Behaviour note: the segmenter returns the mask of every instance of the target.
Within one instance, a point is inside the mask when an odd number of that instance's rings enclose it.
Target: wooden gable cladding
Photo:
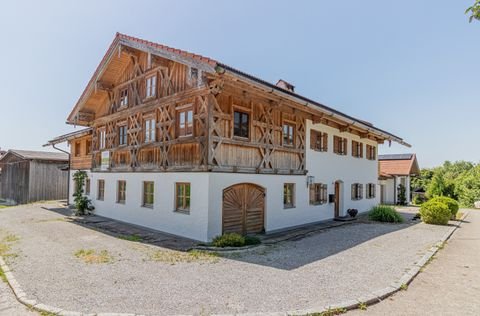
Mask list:
[[[265,98],[252,98],[230,87],[226,86],[213,100],[210,132],[212,152],[209,163],[214,171],[300,174],[305,172],[305,128],[306,117],[304,113],[287,107],[283,107]],[[234,134],[234,112],[247,113],[249,120],[248,137],[239,137]],[[286,146],[283,143],[282,125],[287,122],[295,128],[293,146]]]
[[[69,142],[71,155],[70,156],[70,165],[71,169],[75,170],[84,169],[90,169],[92,165],[92,140],[90,135],[85,135],[87,136],[80,137]]]

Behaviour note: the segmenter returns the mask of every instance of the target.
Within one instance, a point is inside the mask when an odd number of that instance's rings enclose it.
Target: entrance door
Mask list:
[[[223,190],[222,231],[224,233],[238,233],[244,235],[254,233],[259,233],[264,231],[264,222],[265,190],[257,185],[246,183],[241,183],[225,189]]]
[[[340,184],[337,180],[337,182],[335,182],[335,194],[334,217],[339,217],[340,215]]]

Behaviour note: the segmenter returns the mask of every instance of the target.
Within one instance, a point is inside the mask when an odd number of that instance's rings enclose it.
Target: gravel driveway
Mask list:
[[[351,224],[317,233],[302,239],[261,247],[245,252],[218,257],[174,251],[159,247],[121,239],[69,222],[63,215],[43,209],[40,205],[29,205],[0,210],[0,237],[10,234],[19,238],[11,247],[16,256],[6,258],[19,284],[29,296],[49,305],[84,312],[129,312],[149,315],[168,314],[201,314],[288,311],[321,307],[357,298],[387,286],[401,277],[409,266],[419,260],[427,250],[439,240],[449,227],[421,224]]]

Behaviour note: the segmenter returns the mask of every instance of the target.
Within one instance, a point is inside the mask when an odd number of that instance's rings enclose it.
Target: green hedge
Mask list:
[[[431,200],[421,205],[420,214],[423,222],[428,224],[443,225],[447,225],[449,220],[451,217],[451,212],[446,204],[438,201]]]
[[[394,207],[390,206],[383,205],[379,205],[372,208],[369,213],[368,216],[370,220],[382,222],[399,223],[403,222],[403,217],[396,211]]]
[[[451,218],[455,219],[456,217],[456,215],[459,209],[459,203],[453,199],[449,197],[443,196],[432,198],[431,201],[438,202],[445,204],[449,209],[451,213]]]
[[[221,235],[214,238],[212,242],[212,245],[216,247],[222,247],[220,248],[229,247],[240,247],[250,245],[258,244],[260,243],[260,239],[256,237],[252,236],[241,236],[240,234],[234,233],[226,233],[228,234]]]

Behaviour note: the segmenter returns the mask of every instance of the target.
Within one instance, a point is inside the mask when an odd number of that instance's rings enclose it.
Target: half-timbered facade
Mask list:
[[[251,233],[268,232],[345,215],[348,208],[357,208],[362,212],[377,203],[376,188],[378,175],[377,146],[385,141],[396,141],[405,145],[402,139],[362,121],[296,94],[292,85],[280,79],[276,86],[211,59],[118,33],[67,120],[71,124],[87,126],[86,130],[53,140],[51,144],[66,140],[71,144],[71,169],[87,170],[89,174],[88,191],[98,214],[200,240],[209,240],[215,236],[227,232]],[[365,191],[359,187],[371,188],[367,199]],[[356,195],[351,194],[355,184]]]

